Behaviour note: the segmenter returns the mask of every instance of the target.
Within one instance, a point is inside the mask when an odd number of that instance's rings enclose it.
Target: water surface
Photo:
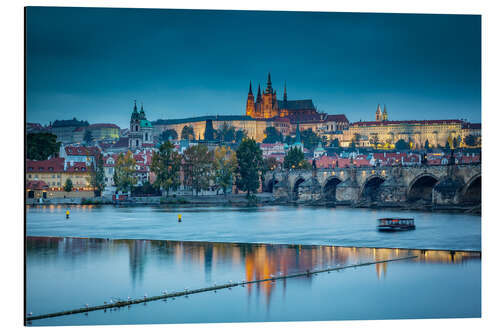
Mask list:
[[[160,295],[162,290],[173,291],[196,288],[240,280],[251,280],[328,267],[414,255],[419,258],[378,264],[347,270],[263,283],[161,301],[150,302],[116,310],[99,311],[34,321],[29,325],[78,325],[224,322],[371,319],[481,317],[481,285],[480,254],[472,252],[433,251],[297,245],[277,245],[139,240],[118,240],[54,237],[28,237],[26,257],[27,272],[26,299],[28,313],[41,314],[100,304],[111,299]]]
[[[149,206],[129,207],[101,206],[70,206],[70,219],[66,219],[64,213],[67,207],[59,205],[27,207],[27,236],[95,237],[100,238],[133,239],[176,240],[281,244],[297,244],[377,247],[435,249],[481,250],[481,219],[477,216],[459,214],[342,208],[269,206],[256,208],[226,207],[175,207]],[[393,233],[381,233],[376,231],[377,217],[414,217],[417,229],[411,232]],[[182,222],[178,223],[177,214],[182,214]]]

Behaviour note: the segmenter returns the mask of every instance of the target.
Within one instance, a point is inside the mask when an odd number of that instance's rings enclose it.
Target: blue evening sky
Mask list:
[[[477,15],[440,15],[226,11],[29,7],[26,14],[27,90],[27,121],[47,124],[52,120],[76,118],[95,122],[111,122],[127,128],[134,100],[142,101],[149,120],[220,114],[243,115],[250,79],[256,96],[257,83],[265,86],[268,71],[272,76],[273,86],[281,100],[285,80],[289,99],[312,99],[320,111],[332,114],[344,113],[350,121],[373,120],[377,104],[386,104],[390,120],[428,119],[467,119],[474,122],[481,122],[481,18]]]

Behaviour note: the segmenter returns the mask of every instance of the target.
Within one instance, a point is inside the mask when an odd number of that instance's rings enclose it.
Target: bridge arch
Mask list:
[[[322,194],[323,198],[327,201],[336,201],[336,195],[337,185],[341,183],[342,181],[339,177],[333,176],[328,178],[324,181],[324,182],[322,186]]]
[[[481,203],[481,186],[482,188],[481,179],[481,174],[477,174],[470,179],[464,187],[462,192],[461,201],[463,204],[472,205],[476,205]]]
[[[432,194],[434,186],[438,183],[439,179],[434,175],[430,173],[422,173],[414,178],[410,183],[407,190],[407,201],[411,202],[419,200],[423,200],[427,202],[432,202]]]
[[[273,193],[274,188],[279,181],[275,178],[273,177],[267,181],[264,185],[263,191],[266,192]]]
[[[305,178],[301,176],[298,176],[295,180],[293,184],[292,191],[292,200],[294,201],[298,200],[298,189],[299,185],[303,183],[305,180]]]
[[[377,200],[378,194],[379,194],[380,186],[386,179],[383,177],[379,175],[370,175],[365,181],[362,186],[360,193],[360,200],[364,201],[368,201],[372,202]]]

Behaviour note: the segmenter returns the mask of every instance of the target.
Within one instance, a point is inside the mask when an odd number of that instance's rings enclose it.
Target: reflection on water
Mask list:
[[[377,261],[409,256],[418,256],[418,258],[410,260],[413,264],[441,264],[461,265],[469,261],[480,261],[480,252],[412,250],[344,247],[329,246],[274,245],[140,240],[115,240],[88,238],[32,237],[27,238],[27,297],[29,308],[39,313],[58,311],[80,306],[85,303],[100,303],[103,297],[134,295],[133,291],[137,290],[136,296],[140,296],[143,290],[148,290],[152,296],[165,288],[178,291],[188,285],[194,288],[206,286],[213,283],[241,280],[249,281],[328,267],[348,265],[362,262]],[[269,306],[272,295],[279,284],[270,282],[246,286],[247,298],[256,293],[264,296],[266,305]],[[367,266],[377,279],[385,279],[390,273],[391,263],[381,263],[371,266]],[[43,298],[55,293],[60,293],[58,297],[53,298],[54,303],[47,305]],[[310,285],[315,276],[294,279]],[[288,282],[284,279],[280,286],[285,294]],[[104,286],[101,290],[94,290],[96,284]],[[128,272],[128,278],[122,274]]]

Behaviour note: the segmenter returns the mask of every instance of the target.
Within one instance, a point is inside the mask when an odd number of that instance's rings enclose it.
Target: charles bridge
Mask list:
[[[473,206],[481,204],[481,163],[475,164],[424,166],[426,165],[410,166],[364,167],[337,168],[305,170],[277,170],[266,173],[264,180],[264,191],[272,193],[276,202],[314,203],[332,203],[342,205],[359,205],[402,206],[414,203],[419,204],[437,206]]]

